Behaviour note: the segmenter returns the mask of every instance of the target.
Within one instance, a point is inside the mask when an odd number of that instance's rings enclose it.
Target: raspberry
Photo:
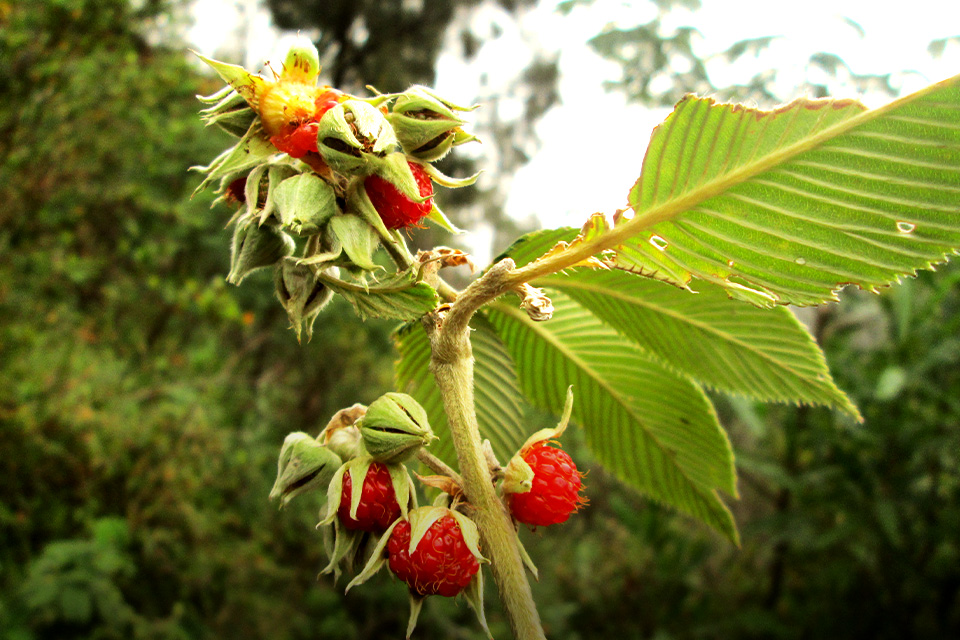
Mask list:
[[[335,106],[344,99],[344,94],[340,91],[335,89],[329,88],[319,95],[315,101],[315,107],[316,111],[314,115],[314,120],[319,121],[327,111]]]
[[[314,114],[299,124],[288,125],[282,128],[282,133],[271,136],[270,141],[279,151],[286,153],[294,158],[301,158],[308,153],[318,153],[317,140],[319,121],[327,111],[339,103],[344,94],[336,89],[328,89],[320,94],[314,101]]]
[[[452,516],[446,515],[437,520],[427,531],[412,554],[409,553],[411,526],[408,521],[402,520],[394,528],[388,543],[389,565],[394,574],[406,583],[412,592],[421,596],[438,595],[449,597],[455,596],[465,588],[479,569],[479,563],[465,543],[459,524]]]
[[[301,158],[309,152],[318,153],[317,142],[318,122],[307,122],[300,125],[288,133],[272,136],[269,141],[280,151],[286,153],[294,158]]]
[[[570,514],[586,501],[579,494],[582,487],[581,476],[569,455],[561,449],[550,446],[544,441],[531,446],[522,456],[525,462],[532,468],[534,475],[530,492],[509,494],[510,508],[515,519],[520,522],[532,526],[547,526],[564,522],[569,518]]]
[[[380,176],[370,175],[364,182],[365,189],[373,205],[388,229],[397,229],[416,225],[432,210],[432,198],[418,203],[408,198],[397,190],[395,186]],[[421,197],[433,196],[434,192],[431,180],[421,165],[407,161],[417,183]]]
[[[389,471],[385,465],[377,462],[370,465],[362,485],[361,498],[355,519],[350,516],[350,508],[352,492],[352,481],[349,473],[344,472],[340,504],[337,512],[341,522],[347,529],[374,532],[383,532],[400,517],[401,511],[395,493]]]

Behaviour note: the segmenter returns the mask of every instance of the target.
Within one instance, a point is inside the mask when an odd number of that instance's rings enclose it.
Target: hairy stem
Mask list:
[[[462,487],[464,483],[463,478],[454,470],[441,460],[424,449],[420,448],[417,453],[417,459],[426,466],[436,473],[449,477]]]
[[[508,290],[505,278],[514,268],[513,260],[505,260],[491,268],[483,277],[470,285],[444,315],[437,311],[425,317],[424,323],[430,337],[432,350],[431,367],[441,393],[462,477],[465,496],[474,510],[471,514],[479,529],[484,553],[491,561],[491,569],[516,640],[541,640],[545,638],[526,575],[512,521],[503,503],[496,494],[487,459],[482,446],[475,410],[473,388],[473,358],[469,335],[469,321],[478,308]]]

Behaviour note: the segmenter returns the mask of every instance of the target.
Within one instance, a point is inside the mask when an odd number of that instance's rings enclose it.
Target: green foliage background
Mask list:
[[[23,3],[0,0],[0,383],[0,638],[395,638],[406,623],[406,594],[386,575],[349,594],[316,575],[322,563],[314,503],[305,497],[280,514],[266,501],[283,435],[294,430],[316,431],[338,407],[371,400],[392,385],[391,323],[359,322],[340,300],[323,314],[310,345],[297,346],[265,275],[253,276],[243,288],[228,287],[225,215],[189,195],[198,180],[184,168],[209,161],[227,142],[199,125],[194,95],[219,88],[187,62],[178,44],[157,45],[153,36],[178,4],[149,0],[48,0]],[[570,430],[574,455],[588,469],[589,508],[558,530],[523,536],[544,577],[534,588],[550,638],[942,638],[960,636],[960,275],[947,268],[906,282],[882,296],[852,295],[810,318],[840,384],[863,409],[864,426],[826,411],[716,399],[737,450],[742,499],[733,505],[744,541],[741,550],[624,489],[592,463]],[[467,607],[431,600],[418,626],[418,638],[472,637],[477,634]],[[508,636],[494,596],[487,599],[494,636]],[[531,432],[547,419],[532,415]]]

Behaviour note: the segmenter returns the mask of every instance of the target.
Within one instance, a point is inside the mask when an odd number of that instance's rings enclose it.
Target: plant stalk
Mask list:
[[[478,308],[507,290],[504,277],[514,266],[512,260],[506,260],[493,267],[464,291],[446,314],[435,312],[425,317],[424,323],[430,337],[432,350],[431,367],[441,393],[462,477],[465,496],[474,510],[470,515],[478,526],[484,554],[491,562],[491,569],[516,640],[545,640],[544,634],[522,560],[513,523],[503,503],[496,493],[486,457],[483,450],[475,411],[473,387],[473,361],[468,322]]]

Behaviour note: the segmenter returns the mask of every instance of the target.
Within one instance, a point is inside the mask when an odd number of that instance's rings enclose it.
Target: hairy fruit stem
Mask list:
[[[473,355],[469,337],[469,322],[474,313],[483,305],[509,290],[504,277],[514,269],[514,262],[508,259],[496,264],[482,277],[470,285],[443,316],[438,310],[424,317],[424,324],[431,341],[431,368],[440,390],[463,481],[463,488],[467,499],[474,508],[471,516],[478,526],[485,555],[491,560],[491,569],[516,640],[543,640],[545,636],[526,575],[513,523],[503,503],[496,494],[486,457],[483,450],[474,405]]]

